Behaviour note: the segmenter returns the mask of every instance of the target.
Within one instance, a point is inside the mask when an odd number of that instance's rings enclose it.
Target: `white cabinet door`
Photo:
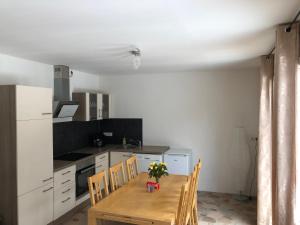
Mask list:
[[[150,164],[150,163],[155,162],[157,163],[162,162],[162,155],[158,155],[144,154],[137,154],[138,164],[139,172],[148,172],[148,168]]]
[[[39,188],[22,196],[18,197],[18,225],[45,225],[53,221],[53,183]]]
[[[128,152],[111,152],[110,155],[110,165],[112,166],[122,161],[123,162],[125,161],[133,155],[132,153]]]
[[[142,154],[137,154],[136,157],[137,155],[137,160],[138,170],[139,174],[141,172],[147,172],[148,170],[148,165],[146,165],[146,162],[144,160],[144,155]]]
[[[48,88],[35,87],[23,86],[16,86],[16,104],[17,116],[17,120],[26,120],[39,119],[52,118],[52,98],[53,92],[52,94],[52,89]]]
[[[187,155],[165,155],[164,160],[167,166],[168,170],[168,172],[171,174],[184,175],[189,175],[189,159]]]
[[[103,118],[102,114],[103,106],[103,95],[102,93],[98,93],[97,96],[97,119],[101,119]]]
[[[25,193],[29,192],[50,182],[53,182],[53,154],[52,119],[44,119],[41,120],[17,121],[17,171],[18,195],[21,195]]]
[[[127,171],[126,166],[126,160],[130,158],[132,155],[133,157],[133,153],[129,152],[111,152],[110,159],[110,165],[112,166],[120,162],[123,162],[123,165],[125,177],[125,181],[129,180],[128,179]]]

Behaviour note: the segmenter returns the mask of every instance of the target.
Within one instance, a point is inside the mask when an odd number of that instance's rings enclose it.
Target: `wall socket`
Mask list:
[[[113,136],[113,132],[103,132],[103,135],[107,137],[112,137]]]

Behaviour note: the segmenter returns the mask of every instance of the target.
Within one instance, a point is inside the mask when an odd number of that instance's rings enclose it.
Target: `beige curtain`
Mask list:
[[[299,23],[293,25],[290,31],[286,30],[287,26],[283,25],[277,28],[276,37],[276,47],[275,56],[270,57],[264,56],[261,60],[262,64],[261,69],[261,87],[260,110],[259,141],[258,170],[258,225],[296,225],[296,158],[298,149],[296,143],[296,137],[298,133],[296,124],[298,115],[297,104],[298,99],[297,92],[298,67],[299,49]]]

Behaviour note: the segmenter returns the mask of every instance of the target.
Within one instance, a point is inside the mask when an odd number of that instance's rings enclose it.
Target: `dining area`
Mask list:
[[[108,171],[103,170],[88,178],[88,182],[91,206],[87,211],[87,220],[88,225],[96,225],[106,221],[121,223],[144,225],[198,225],[197,198],[197,193],[199,176],[202,165],[201,160],[196,164],[190,176],[169,174],[166,163],[151,163],[148,169],[148,173],[144,172],[138,173],[138,160],[136,156],[133,156],[124,162],[120,162],[110,167]]]

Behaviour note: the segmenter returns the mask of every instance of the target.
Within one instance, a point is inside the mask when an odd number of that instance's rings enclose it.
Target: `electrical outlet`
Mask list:
[[[113,136],[113,132],[103,132],[103,135],[108,137],[112,137]]]

